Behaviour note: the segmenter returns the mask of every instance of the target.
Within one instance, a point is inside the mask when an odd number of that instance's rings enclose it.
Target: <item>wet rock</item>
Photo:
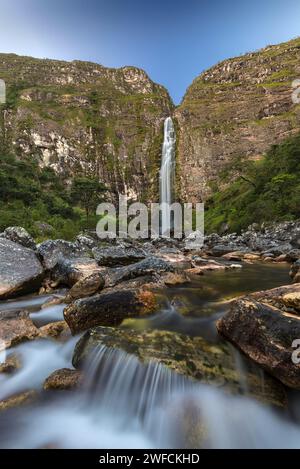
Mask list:
[[[165,285],[169,287],[185,284],[190,282],[190,280],[189,276],[185,273],[166,273],[168,274],[164,275],[162,279]]]
[[[231,310],[217,324],[218,331],[238,348],[247,356],[287,386],[296,389],[300,389],[300,364],[294,363],[292,359],[294,350],[293,341],[300,338],[300,320],[299,309],[300,287],[295,285],[278,288],[269,291],[257,293],[231,303]]]
[[[25,405],[28,405],[32,403],[37,397],[37,392],[33,390],[25,392],[12,396],[7,399],[0,401],[0,411],[4,411],[13,408]]]
[[[140,261],[146,257],[145,253],[142,249],[135,247],[124,248],[120,246],[111,246],[113,247],[98,248],[94,248],[92,251],[95,259],[100,266],[119,266],[128,265]]]
[[[231,244],[217,244],[211,248],[211,252],[212,256],[219,257],[223,256],[223,255],[231,253],[235,251],[243,251],[243,249],[242,247],[237,245]],[[244,249],[246,252],[246,248],[244,248]]]
[[[68,324],[64,321],[58,321],[46,325],[39,328],[39,336],[43,338],[64,339],[68,339],[71,334]]]
[[[156,276],[157,279],[159,279],[160,275],[165,272],[173,272],[174,268],[170,263],[162,259],[152,256],[154,257],[149,257],[139,262],[125,267],[121,267],[113,269],[107,270],[104,274],[106,281],[106,287],[112,287],[122,282],[139,277],[142,277],[150,275]]]
[[[225,254],[222,255],[223,258],[230,261],[241,261],[244,256],[244,253],[239,252],[241,251],[235,251],[237,252],[232,252]]]
[[[82,372],[77,370],[69,369],[66,368],[64,369],[57,370],[50,375],[45,381],[43,386],[44,390],[73,390],[77,388],[81,385],[82,381]]]
[[[94,273],[78,281],[69,291],[65,299],[65,303],[69,303],[77,299],[91,296],[99,292],[104,288],[105,282],[103,275],[99,272],[94,272]]]
[[[4,363],[0,363],[0,373],[5,373],[10,374],[21,368],[21,359],[19,355],[15,353],[11,353],[6,359]]]
[[[142,363],[157,362],[178,373],[193,380],[211,384],[234,393],[241,393],[242,391],[239,373],[236,368],[234,358],[227,343],[215,344],[210,344],[200,337],[191,337],[171,332],[152,330],[140,332],[135,330],[98,327],[86,332],[76,345],[73,357],[73,365],[80,369],[89,359],[91,353],[103,345],[110,348],[119,349],[129,354],[135,355]],[[260,379],[255,373],[249,371],[246,377],[251,395],[266,402],[282,406],[285,402],[285,393],[283,387],[273,378],[266,376],[264,390],[262,390]]]
[[[149,291],[123,290],[121,289],[78,300],[66,307],[64,311],[64,317],[70,328],[73,334],[78,333],[99,325],[119,325],[124,319],[150,313],[154,311],[157,307],[155,295]]]
[[[45,269],[50,270],[54,268],[60,259],[65,258],[72,258],[81,257],[85,256],[88,252],[86,248],[81,246],[78,244],[58,239],[56,240],[48,240],[42,243],[37,246],[37,251],[42,260]]]
[[[32,237],[31,236],[24,228],[20,227],[9,227],[4,230],[4,232],[0,234],[0,238],[4,238],[14,242],[23,246],[24,247],[31,249],[36,249],[36,245]]]
[[[5,299],[14,297],[19,295],[36,291],[41,285],[43,277],[43,268],[34,251],[11,241],[6,239],[0,239],[0,299]]]
[[[72,287],[77,283],[90,276],[101,272],[101,269],[98,265],[95,260],[88,257],[69,258],[60,258],[57,263],[51,274],[52,278],[56,283],[57,285],[62,284],[67,286]]]
[[[35,339],[39,334],[39,332],[29,317],[28,313],[23,311],[19,312],[11,311],[7,312],[3,311],[5,312],[1,312],[0,319],[0,336],[1,340],[6,348],[16,345],[22,342]]]

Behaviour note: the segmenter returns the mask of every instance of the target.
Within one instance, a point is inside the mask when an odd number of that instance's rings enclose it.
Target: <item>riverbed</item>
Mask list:
[[[180,447],[245,448],[300,447],[300,427],[288,412],[279,412],[251,399],[246,395],[232,396],[212,386],[194,383],[158,364],[154,364],[145,370],[136,358],[119,351],[101,349],[89,365],[86,382],[81,390],[46,392],[42,391],[43,382],[51,372],[61,368],[72,368],[72,358],[74,347],[80,337],[71,337],[61,342],[49,340],[37,340],[19,345],[12,350],[21,356],[22,368],[11,375],[0,375],[0,399],[4,399],[14,394],[29,390],[37,390],[37,399],[30,405],[1,412],[0,417],[1,448],[173,448]],[[192,336],[201,336],[212,344],[221,341],[216,332],[215,323],[230,307],[232,299],[245,294],[290,283],[287,264],[245,263],[242,269],[208,273],[184,285],[160,291],[161,307],[153,316],[141,319],[126,320],[120,327],[139,330],[154,329],[173,331]],[[34,296],[6,302],[0,304],[0,311],[26,309],[37,326],[63,319],[63,304],[40,309],[51,296],[42,297]],[[298,413],[298,397],[293,395],[293,415]]]

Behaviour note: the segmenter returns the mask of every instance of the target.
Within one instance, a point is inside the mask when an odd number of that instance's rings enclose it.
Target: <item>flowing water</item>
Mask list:
[[[248,398],[246,384],[244,396],[231,396],[211,386],[198,384],[183,377],[156,363],[141,364],[137,358],[120,350],[100,346],[86,363],[84,387],[76,392],[58,391],[44,393],[40,392],[38,400],[29,406],[11,409],[0,413],[0,448],[42,448],[47,447],[70,448],[153,448],[200,447],[217,448],[300,447],[300,428],[294,420]],[[288,266],[254,264],[235,271],[208,274],[185,286],[169,289],[163,292],[165,304],[160,312],[148,319],[131,321],[130,327],[169,329],[192,335],[202,335],[212,341],[217,340],[214,327],[215,319],[226,311],[230,299],[241,294],[288,283]],[[74,337],[63,343],[46,340],[40,340],[23,344],[13,349],[21,357],[22,369],[11,375],[0,375],[0,399],[25,390],[41,390],[43,381],[53,371],[60,368],[70,368],[73,349],[78,337]],[[48,298],[34,297],[0,304],[0,310],[25,308],[30,310],[33,318],[45,313],[38,309]],[[59,305],[47,311],[46,315],[50,321],[61,315]],[[299,416],[298,397],[294,395],[293,416]],[[237,367],[243,371],[244,364],[237,354]],[[129,327],[128,323],[124,323],[122,327]]]
[[[161,232],[163,235],[169,233],[171,226],[171,220],[169,208],[173,201],[173,194],[175,171],[175,145],[176,141],[174,125],[171,117],[167,117],[164,123],[164,138],[162,152],[162,160],[160,174],[160,201],[162,209],[161,212]]]

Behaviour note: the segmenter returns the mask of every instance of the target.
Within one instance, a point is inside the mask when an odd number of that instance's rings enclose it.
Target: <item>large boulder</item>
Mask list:
[[[126,318],[147,314],[153,312],[157,307],[155,296],[152,292],[132,289],[122,289],[96,295],[88,298],[79,299],[67,306],[64,311],[64,317],[74,335],[78,333],[99,325],[107,326],[108,325],[119,325]]]
[[[87,365],[94,352],[105,346],[110,349],[118,349],[136,357],[144,365],[155,362],[165,366],[171,370],[192,380],[213,385],[235,393],[242,393],[244,388],[239,372],[235,365],[235,359],[227,343],[215,344],[210,344],[200,337],[191,337],[171,332],[154,330],[141,332],[136,330],[99,327],[87,331],[76,345],[73,357],[73,365],[79,369]],[[273,378],[266,376],[264,389],[262,389],[260,377],[251,370],[245,374],[250,394],[264,401],[278,405],[283,405],[285,401],[285,393],[283,387]]]
[[[259,292],[231,303],[231,309],[223,318],[218,321],[217,326],[219,333],[232,343],[247,356],[278,379],[284,384],[295,389],[300,389],[300,364],[293,360],[295,349],[295,340],[300,340],[300,285],[296,285],[277,288],[266,292]]]
[[[100,273],[102,271],[95,260],[89,257],[81,257],[69,258],[61,257],[57,262],[51,273],[52,279],[58,284],[62,284],[67,286],[72,287],[78,282],[96,273]]]
[[[132,246],[128,248],[125,248],[121,246],[110,246],[112,247],[95,248],[94,247],[92,251],[95,258],[99,265],[104,266],[117,266],[128,265],[139,261],[145,258],[146,254],[142,249]]]
[[[0,234],[0,238],[4,238],[19,244],[30,249],[36,249],[36,245],[32,237],[31,236],[24,228],[20,227],[9,227],[4,230],[4,232]]]
[[[64,258],[72,258],[81,257],[85,256],[88,252],[87,248],[78,244],[59,239],[55,240],[48,240],[43,242],[37,246],[37,251],[42,260],[45,269],[50,270],[54,268],[60,259]]]
[[[0,299],[4,299],[31,292],[38,290],[41,285],[43,277],[43,268],[34,251],[9,240],[5,239],[0,239]]]
[[[105,278],[107,287],[112,287],[122,282],[136,278],[141,277],[152,275],[158,278],[162,273],[167,272],[172,272],[175,270],[171,263],[164,260],[160,258],[152,256],[145,259],[137,263],[127,266],[116,268],[107,269],[103,274]]]

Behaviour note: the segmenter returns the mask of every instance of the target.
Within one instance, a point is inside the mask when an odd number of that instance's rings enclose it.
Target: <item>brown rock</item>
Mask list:
[[[73,334],[75,334],[98,325],[111,325],[115,326],[120,324],[125,318],[137,316],[153,312],[157,308],[154,293],[141,290],[129,290],[118,289],[107,293],[104,293],[87,298],[77,300],[65,308],[64,312],[64,316]]]
[[[0,411],[4,411],[9,409],[11,408],[18,407],[24,405],[30,404],[35,400],[37,396],[37,392],[33,390],[25,392],[12,396],[7,399],[0,401]]]
[[[28,313],[23,311],[19,312],[12,312],[2,312],[0,318],[0,337],[4,344],[6,348],[13,346],[25,341],[35,339],[39,334],[39,332],[29,317]]]
[[[21,365],[21,361],[19,356],[16,354],[12,353],[12,354],[8,356],[4,362],[0,364],[0,373],[5,373],[9,374],[12,373],[17,370],[20,369]]]
[[[56,339],[61,338],[68,338],[70,335],[70,330],[68,324],[64,321],[58,321],[46,325],[39,328],[39,333],[40,337],[47,338],[51,337],[52,338]]]
[[[50,375],[45,381],[43,387],[46,390],[71,390],[75,389],[79,387],[82,381],[82,372],[77,370],[69,369],[63,369],[57,370]]]
[[[95,272],[88,276],[83,278],[73,285],[73,286],[68,293],[65,299],[66,303],[70,303],[75,300],[80,298],[92,296],[103,289],[105,284],[105,280],[100,272]]]

